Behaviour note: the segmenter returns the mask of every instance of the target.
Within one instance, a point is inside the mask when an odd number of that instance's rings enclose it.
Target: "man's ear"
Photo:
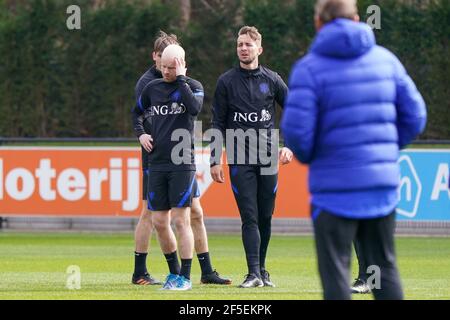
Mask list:
[[[258,54],[259,55],[261,55],[263,52],[263,47],[261,47],[263,46],[259,47]]]
[[[314,23],[316,31],[316,32],[320,30],[322,28],[323,24],[319,16],[315,15],[314,18]]]
[[[353,21],[358,22],[360,22],[360,18],[359,15],[356,14],[353,18]]]

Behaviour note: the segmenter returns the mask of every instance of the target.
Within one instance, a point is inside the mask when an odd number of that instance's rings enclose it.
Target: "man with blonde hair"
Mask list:
[[[153,226],[151,212],[148,208],[147,203],[148,190],[147,192],[149,170],[148,163],[148,156],[152,146],[151,145],[152,137],[148,134],[150,126],[148,119],[144,119],[143,115],[137,116],[134,114],[133,122],[134,126],[138,131],[138,138],[141,144],[142,172],[142,211],[135,230],[135,250],[134,254],[135,258],[134,270],[132,278],[132,283],[138,285],[158,285],[162,283],[153,277],[148,271],[146,261],[148,253],[150,239],[152,235]],[[154,42],[152,57],[154,64],[140,78],[136,84],[135,89],[135,100],[137,102],[143,90],[151,81],[162,77],[160,70],[160,63],[162,53],[167,46],[171,44],[179,44],[176,35],[167,33],[160,31]]]
[[[147,205],[149,168],[148,157],[153,147],[152,142],[153,140],[150,134],[150,118],[144,119],[143,115],[134,115],[133,123],[142,147],[143,189],[143,206],[140,218],[136,227],[135,236],[135,266],[132,279],[132,283],[138,285],[157,285],[162,283],[152,277],[147,270],[146,259],[148,253],[149,243],[153,227],[151,212]],[[190,219],[194,237],[194,246],[201,269],[201,283],[206,284],[219,284],[226,285],[231,284],[231,280],[220,276],[217,271],[213,269],[210,258],[207,234],[203,217],[203,210],[200,201],[200,193],[196,180],[193,187],[194,196],[192,203]],[[145,87],[153,80],[162,78],[161,69],[161,57],[164,50],[169,44],[179,44],[177,36],[160,31],[154,43],[152,57],[155,64],[141,76],[135,87],[135,96],[137,102]]]
[[[390,51],[376,44],[374,33],[367,24],[360,23],[355,0],[319,0],[316,5],[315,22],[317,34],[307,55],[294,64],[289,83],[290,88],[281,125],[286,143],[302,163],[309,164],[309,187],[311,195],[311,214],[313,222],[318,266],[325,299],[350,299],[349,279],[352,241],[356,238],[361,245],[360,258],[374,273],[370,285],[375,299],[403,299],[403,293],[398,270],[394,245],[395,209],[398,202],[397,191],[400,173],[398,162],[399,150],[407,145],[424,129],[426,121],[426,110],[424,101],[402,64]]]
[[[150,122],[149,132],[152,139],[152,149],[148,156],[148,160],[150,172],[148,179],[148,196],[147,203],[152,215],[152,220],[158,235],[160,245],[169,267],[169,273],[162,289],[173,290],[189,290],[193,287],[190,278],[192,258],[194,246],[194,239],[190,223],[190,210],[194,193],[195,173],[195,167],[193,135],[194,122],[202,107],[204,94],[203,88],[200,82],[186,76],[185,51],[180,45],[172,44],[164,49],[161,58],[161,68],[162,78],[151,81],[142,92],[133,111],[136,117],[142,116]],[[176,148],[179,142],[172,140],[172,135],[175,130],[184,133],[182,140],[188,139],[190,147],[181,149],[182,163],[177,162],[172,151]],[[171,220],[174,224],[177,233],[181,262],[181,268],[178,260],[177,251],[177,241],[171,229]],[[140,130],[135,132],[139,136]]]
[[[218,80],[213,103],[213,127],[221,132],[224,138],[228,131],[258,134],[258,137],[271,134],[275,126],[276,102],[283,108],[287,86],[277,73],[259,64],[258,58],[263,52],[261,35],[255,27],[245,26],[239,30],[237,41],[237,55],[239,59],[239,66],[235,67],[221,75]],[[265,264],[268,247],[271,235],[271,224],[278,184],[278,173],[264,174],[267,164],[260,159],[262,145],[269,145],[268,150],[272,150],[273,145],[278,151],[278,141],[273,141],[269,136],[266,142],[261,139],[254,145],[246,140],[241,144],[232,142],[234,150],[227,150],[228,155],[233,152],[235,157],[229,167],[232,188],[240,213],[242,224],[242,238],[246,255],[248,273],[240,287],[249,288],[266,286],[271,287],[275,286],[271,280]],[[225,182],[222,166],[220,162],[222,150],[211,156],[211,175],[214,181],[221,183]],[[281,148],[279,155],[275,153],[275,160],[279,159],[282,164],[288,164],[293,158],[292,152],[286,148]],[[242,163],[238,160],[242,156],[246,159]],[[252,158],[258,161],[252,162]]]

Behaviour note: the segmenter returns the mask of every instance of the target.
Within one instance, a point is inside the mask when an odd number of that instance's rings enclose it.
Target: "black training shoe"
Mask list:
[[[263,287],[264,285],[263,281],[258,277],[254,274],[247,274],[243,283],[238,286],[241,288],[246,288],[259,287]]]
[[[220,277],[219,273],[215,270],[214,271],[208,274],[205,274],[201,276],[201,283],[204,284],[214,284],[225,285],[229,285],[233,282],[231,280],[226,278]]]
[[[269,272],[265,270],[261,270],[261,278],[264,284],[264,286],[271,287],[275,287],[274,283],[270,281],[270,276]]]
[[[136,276],[133,274],[132,280],[132,284],[139,285],[160,285],[163,283],[158,280],[154,278],[148,273],[145,274],[140,276]]]
[[[371,293],[371,289],[370,288],[364,280],[357,278],[351,287],[351,293],[356,294],[367,294]]]

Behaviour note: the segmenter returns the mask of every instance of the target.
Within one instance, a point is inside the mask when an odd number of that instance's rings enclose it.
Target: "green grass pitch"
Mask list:
[[[160,291],[160,286],[135,286],[130,283],[134,260],[134,243],[132,234],[68,233],[28,233],[0,232],[0,299],[148,299],[152,300],[167,299],[205,300],[214,299],[234,300],[245,299],[321,299],[321,289],[317,271],[314,244],[312,236],[273,236],[269,249],[267,265],[276,288],[238,289],[237,285],[241,283],[246,272],[245,258],[240,235],[209,235],[211,257],[214,266],[222,275],[232,278],[233,286],[222,286],[200,285],[200,268],[195,256],[192,270],[193,290],[186,292]],[[399,266],[406,299],[450,299],[450,238],[398,238],[396,244]],[[150,272],[162,281],[167,273],[167,267],[156,240],[152,238],[151,251],[147,260]],[[78,265],[81,270],[81,288],[77,290],[70,290],[66,288],[67,277],[66,270],[69,265]],[[353,299],[371,299],[371,295],[354,295]],[[352,265],[354,277],[358,269],[355,258]]]

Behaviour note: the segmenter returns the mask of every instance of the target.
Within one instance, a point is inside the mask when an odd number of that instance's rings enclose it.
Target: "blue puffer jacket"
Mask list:
[[[309,164],[309,185],[313,205],[338,216],[360,219],[385,216],[394,210],[398,202],[396,189],[399,183],[399,167],[397,163],[400,148],[411,142],[424,128],[426,121],[425,103],[399,60],[388,50],[375,44],[375,36],[368,25],[345,19],[336,19],[323,27],[317,35],[308,54],[295,64],[290,77],[288,98],[285,104],[281,126],[286,144],[301,162]]]

